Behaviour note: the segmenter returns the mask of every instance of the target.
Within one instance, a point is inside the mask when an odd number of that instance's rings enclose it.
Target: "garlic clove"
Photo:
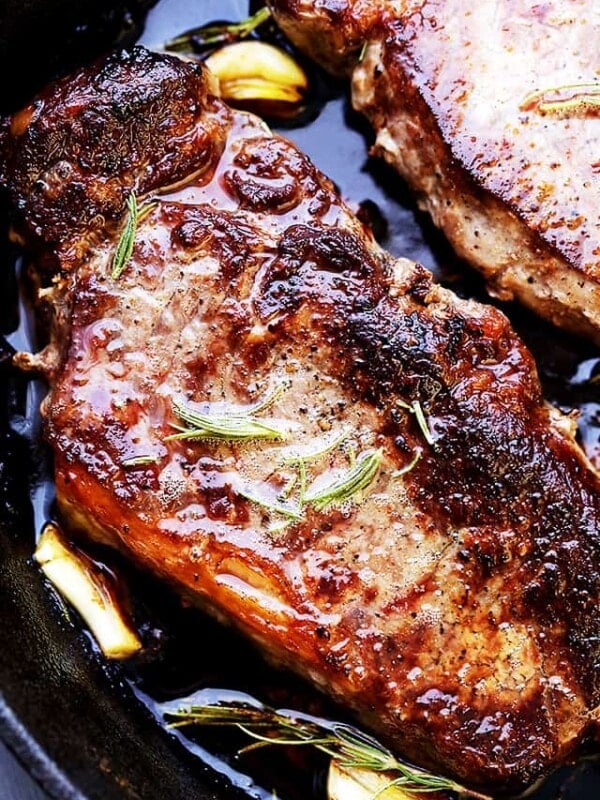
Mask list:
[[[402,787],[393,784],[394,778],[385,773],[343,766],[333,759],[329,768],[327,786],[327,794],[328,800],[374,800],[415,800],[419,795],[406,791]],[[432,793],[428,792],[426,796],[432,800],[440,799],[445,796],[438,792]]]
[[[273,83],[262,79],[243,79],[241,80],[229,81],[225,83],[221,83],[221,93],[224,99],[231,100],[266,100],[279,101],[293,103],[299,103],[304,98],[295,88]]]
[[[258,41],[244,41],[225,46],[209,56],[204,63],[218,80],[221,97],[233,105],[239,103],[245,108],[255,110],[266,109],[274,116],[288,116],[295,109],[299,109],[308,91],[309,85],[306,74],[293,58],[286,52],[272,45]],[[258,104],[254,109],[252,103]]]
[[[112,659],[126,659],[138,652],[142,646],[141,642],[117,600],[111,578],[99,570],[95,562],[68,541],[55,523],[47,523],[35,551],[34,557],[47,578],[61,596],[76,609],[87,624],[105,656]]]
[[[259,78],[283,85],[293,86],[305,91],[308,89],[308,80],[303,70],[291,56],[283,50],[270,44],[258,41],[247,41],[230,44],[216,51],[205,60],[205,65],[222,81],[226,81],[247,78]]]

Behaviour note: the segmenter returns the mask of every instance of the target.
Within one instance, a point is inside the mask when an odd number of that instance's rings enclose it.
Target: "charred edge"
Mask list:
[[[131,191],[142,194],[177,181],[194,172],[203,171],[210,177],[210,167],[216,165],[224,148],[229,112],[211,95],[208,74],[196,66],[137,46],[132,51],[115,53],[99,65],[94,65],[50,86],[28,108],[11,118],[8,133],[4,122],[0,140],[4,178],[29,233],[42,238],[46,242],[66,242],[76,234],[87,234],[103,226],[107,219],[118,218]],[[86,102],[91,95],[95,103]]]

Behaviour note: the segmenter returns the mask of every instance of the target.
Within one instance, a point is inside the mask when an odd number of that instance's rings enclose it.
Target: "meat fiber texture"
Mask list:
[[[69,528],[110,545],[252,638],[270,659],[303,675],[343,704],[401,755],[473,785],[507,791],[522,788],[570,757],[593,733],[600,696],[599,479],[574,441],[570,421],[544,403],[533,359],[499,310],[462,299],[435,284],[423,266],[387,255],[341,200],[332,184],[294,146],[251,115],[230,110],[212,93],[210,78],[197,66],[138,48],[117,54],[47,89],[30,106],[3,123],[2,172],[18,213],[15,229],[37,255],[41,302],[52,319],[53,341],[42,354],[19,356],[19,364],[45,371],[51,387],[42,409],[45,435],[54,452],[59,510]],[[275,438],[173,438],[191,429],[175,409],[189,408],[212,421],[239,419],[275,430]],[[113,277],[115,250],[125,225],[125,204],[132,191],[145,211],[135,233],[132,255],[119,276]],[[353,469],[363,476],[358,489],[320,502],[335,479],[345,485]]]
[[[594,43],[600,35],[600,5],[593,0],[516,3],[512,0],[481,2],[473,0],[270,0],[277,19],[292,40],[332,72],[352,74],[352,104],[368,117],[377,135],[372,151],[393,164],[415,191],[420,205],[443,231],[457,252],[485,275],[490,291],[504,300],[515,298],[556,324],[600,343],[600,86]]]

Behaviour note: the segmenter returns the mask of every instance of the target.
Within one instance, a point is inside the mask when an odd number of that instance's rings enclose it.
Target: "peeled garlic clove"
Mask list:
[[[291,56],[284,51],[272,45],[259,41],[235,42],[216,51],[206,59],[205,63],[212,72],[222,81],[226,81],[246,78],[260,78],[279,84],[295,86],[304,91],[308,88],[308,81],[304,72]]]
[[[273,83],[262,79],[244,79],[229,82],[224,86],[224,92],[222,83],[222,95],[229,100],[266,100],[279,101],[293,103],[298,103],[302,100],[302,96],[295,88]]]
[[[282,50],[269,44],[257,41],[246,41],[232,44],[218,50],[206,59],[205,64],[218,79],[222,98],[234,104],[237,100],[247,106],[253,101],[273,103],[273,112],[277,104],[299,105],[308,91],[308,80],[303,70],[292,57]]]
[[[330,765],[328,774],[327,791],[328,800],[371,800],[375,797],[379,800],[416,800],[417,795],[392,784],[393,778],[384,773],[361,769],[341,766],[334,759]],[[427,793],[428,799],[441,798],[440,794]]]
[[[126,618],[115,597],[115,589],[109,576],[104,574],[90,558],[69,543],[55,524],[49,522],[45,527],[33,556],[48,579],[63,598],[76,609],[87,624],[105,656],[112,659],[125,659],[137,653],[142,647],[140,640]]]

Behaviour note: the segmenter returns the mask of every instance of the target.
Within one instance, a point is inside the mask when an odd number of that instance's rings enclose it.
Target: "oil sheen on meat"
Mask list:
[[[350,709],[400,754],[473,785],[516,791],[570,757],[595,730],[600,654],[599,558],[600,482],[573,439],[571,422],[544,403],[532,358],[501,313],[437,287],[422,266],[386,254],[305,156],[253,116],[230,110],[212,94],[210,78],[199,67],[139,48],[118,54],[49,88],[27,108],[2,123],[2,177],[17,208],[17,230],[37,256],[41,314],[52,321],[53,342],[43,354],[18,357],[22,367],[45,370],[51,389],[42,407],[45,435],[54,452],[59,509],[69,527],[111,545],[253,639],[272,661],[299,672]],[[183,406],[214,420],[258,421],[278,437],[249,440],[173,438],[190,426],[175,411]],[[126,200],[133,191],[142,210],[153,200],[136,229],[132,255],[119,276],[112,276],[116,246],[124,228]],[[376,469],[360,490],[331,505],[315,501],[332,482],[370,460]]]
[[[600,86],[594,44],[600,34],[600,5],[592,0],[516,3],[511,0],[378,0],[270,0],[277,18],[292,40],[332,72],[353,74],[353,105],[367,116],[377,134],[373,151],[392,163],[415,191],[420,204],[440,226],[459,255],[483,272],[492,293],[504,299],[515,298],[556,324],[600,342]]]

